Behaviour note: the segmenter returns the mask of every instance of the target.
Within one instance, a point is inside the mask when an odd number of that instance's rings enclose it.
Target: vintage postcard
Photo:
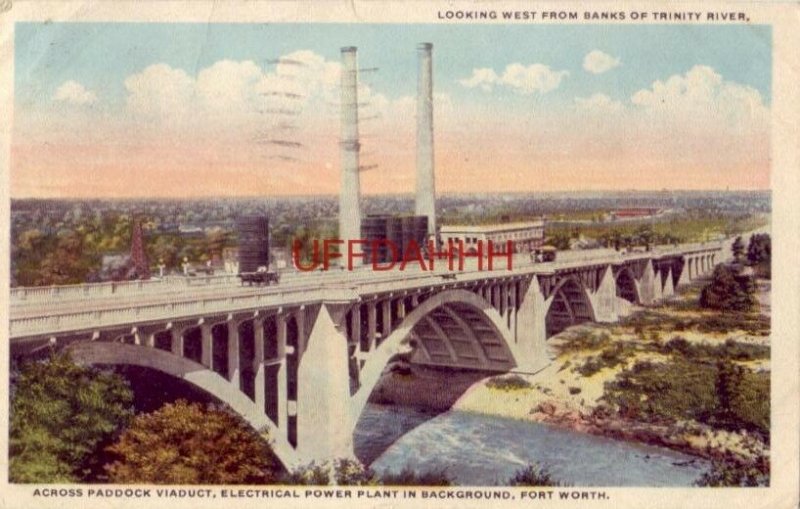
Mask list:
[[[795,3],[745,2],[666,3],[644,2],[54,2],[0,1],[0,204],[0,323],[0,507],[715,507],[792,508],[798,505],[798,342],[798,167],[800,10]]]

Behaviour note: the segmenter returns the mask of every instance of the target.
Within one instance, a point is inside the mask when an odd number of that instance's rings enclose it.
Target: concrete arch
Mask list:
[[[588,290],[576,276],[569,276],[559,281],[545,302],[545,316],[546,336],[549,337],[559,332],[569,326],[588,321],[595,321],[595,312],[592,300]],[[577,295],[578,300],[570,299],[564,291],[571,287],[577,291],[573,293],[573,297]],[[569,320],[569,325],[561,326],[565,318]],[[563,316],[551,316],[554,312]],[[578,305],[582,305],[584,309],[578,309]],[[557,317],[560,321],[554,323]]]
[[[256,430],[266,429],[269,433],[270,443],[277,457],[288,467],[298,464],[295,451],[286,440],[283,433],[273,424],[264,412],[246,395],[220,375],[193,361],[158,349],[119,343],[97,342],[76,342],[66,348],[74,362],[85,365],[128,365],[149,368],[186,381],[226,404]]]
[[[480,312],[486,323],[501,340],[511,359],[509,370],[516,366],[520,357],[516,349],[515,343],[502,318],[487,300],[471,291],[459,289],[445,291],[432,296],[413,309],[392,332],[371,354],[360,373],[360,387],[351,399],[351,413],[355,423],[362,412],[386,365],[393,356],[399,353],[407,352],[409,349],[404,343],[416,325],[424,321],[428,315],[443,306],[453,304],[468,306]]]

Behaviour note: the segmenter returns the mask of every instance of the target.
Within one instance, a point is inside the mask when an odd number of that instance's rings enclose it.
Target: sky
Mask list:
[[[336,193],[339,185],[339,113],[340,47],[357,46],[360,71],[359,104],[364,193],[400,193],[414,190],[416,47],[421,41],[434,44],[434,113],[437,192],[512,191],[614,189],[769,189],[770,120],[772,48],[770,27],[738,25],[222,24],[86,23],[22,23],[15,26],[15,104],[12,144],[11,192],[13,197],[150,197],[247,196]]]

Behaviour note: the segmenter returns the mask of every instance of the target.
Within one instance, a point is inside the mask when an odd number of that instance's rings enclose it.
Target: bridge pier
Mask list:
[[[616,283],[613,272],[612,267],[608,266],[604,271],[596,291],[592,297],[595,321],[603,323],[610,323],[618,320],[617,292]]]
[[[665,299],[671,298],[674,294],[673,276],[672,269],[668,269],[665,280],[663,289],[662,296]]]
[[[662,301],[663,297],[663,280],[661,271],[654,271],[653,282],[653,303],[658,303]]]
[[[297,425],[297,453],[300,459],[305,462],[354,457],[352,431],[355,423],[348,402],[350,398],[347,339],[332,315],[344,315],[344,306],[326,304],[321,306],[308,340],[306,351],[300,363],[298,373]],[[341,323],[342,316],[337,316],[337,321]]]
[[[228,363],[228,380],[236,390],[240,390],[240,336],[239,327],[241,322],[230,318],[228,322],[227,361]]]
[[[652,260],[647,260],[641,277],[638,285],[639,289],[640,303],[643,305],[650,305],[654,302],[655,296],[655,292],[654,288],[655,284],[655,277]]]
[[[533,276],[524,293],[517,316],[516,346],[517,354],[517,371],[536,372],[547,366],[550,360],[547,354],[546,341],[546,321],[547,307],[537,277]]]

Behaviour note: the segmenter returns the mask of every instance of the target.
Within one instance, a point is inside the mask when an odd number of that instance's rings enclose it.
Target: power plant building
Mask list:
[[[488,241],[492,241],[492,250],[496,253],[506,253],[507,241],[512,241],[514,253],[528,253],[540,247],[544,244],[545,235],[544,220],[537,221],[505,223],[486,225],[441,225],[440,230],[440,236],[443,247],[448,245],[448,241],[457,244],[462,241],[464,251],[474,253],[479,250],[478,246],[482,245],[483,255],[488,256]]]

